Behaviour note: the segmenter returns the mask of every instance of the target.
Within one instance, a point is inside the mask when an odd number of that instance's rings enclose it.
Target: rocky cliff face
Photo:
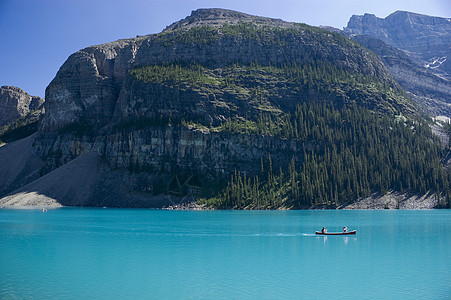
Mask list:
[[[134,62],[137,49],[143,40],[135,39],[122,40],[102,45],[90,47],[79,51],[70,56],[60,69],[55,78],[46,89],[46,94],[51,100],[46,105],[47,110],[52,112],[45,117],[41,124],[41,131],[54,130],[70,123],[77,122],[86,122],[92,127],[98,129],[107,124],[113,113],[122,84]]]
[[[352,16],[344,30],[348,34],[366,35],[377,38],[388,44],[405,51],[409,55],[426,67],[447,79],[451,79],[451,63],[449,58],[451,57],[451,19],[447,18],[434,17],[402,11],[398,11],[385,18],[379,18],[372,14],[356,15]]]
[[[22,118],[34,112],[39,114],[43,107],[44,99],[40,97],[30,95],[21,89],[17,87],[9,86],[2,86],[0,89],[0,127],[8,124],[20,118]]]

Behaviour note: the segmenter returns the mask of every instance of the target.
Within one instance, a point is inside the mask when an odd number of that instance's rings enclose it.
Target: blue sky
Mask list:
[[[159,32],[172,23],[184,18],[197,8],[210,8],[214,7],[231,9],[255,15],[282,19],[287,21],[300,22],[315,26],[328,25],[342,29],[353,14],[372,13],[379,17],[384,17],[397,10],[404,10],[424,14],[451,18],[451,1],[447,0],[311,0],[160,0],[23,0],[0,0],[0,85],[12,85],[20,87],[32,95],[44,96],[45,89],[69,55],[88,46],[131,37]]]

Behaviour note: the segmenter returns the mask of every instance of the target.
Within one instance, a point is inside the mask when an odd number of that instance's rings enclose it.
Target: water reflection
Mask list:
[[[345,246],[347,246],[350,240],[352,241],[356,241],[357,239],[357,237],[351,237],[353,238],[346,236],[342,237],[341,238],[342,238]],[[321,236],[323,237],[318,237],[316,238],[324,240],[323,241],[323,243],[325,246],[328,240],[328,236]],[[334,238],[339,238],[341,237],[333,237]]]

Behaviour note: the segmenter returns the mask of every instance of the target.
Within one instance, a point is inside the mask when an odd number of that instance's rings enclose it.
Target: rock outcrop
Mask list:
[[[46,89],[46,97],[51,100],[46,103],[46,110],[50,112],[41,122],[40,131],[52,131],[61,128],[65,125],[76,122],[86,122],[92,128],[99,129],[106,125],[112,116],[122,84],[132,66],[138,46],[143,42],[139,39],[128,39],[91,47],[81,50],[71,55],[59,70],[55,78]]]
[[[340,208],[344,209],[432,209],[439,206],[440,202],[435,194],[415,195],[403,193],[390,192],[384,195],[374,194],[369,196],[358,200],[354,203]]]
[[[42,113],[44,99],[40,97],[30,95],[21,89],[17,87],[9,86],[2,86],[0,89],[0,127],[8,124],[20,118],[23,118],[31,114],[35,114],[34,115]]]

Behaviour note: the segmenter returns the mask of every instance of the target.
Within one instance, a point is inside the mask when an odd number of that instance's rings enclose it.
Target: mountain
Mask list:
[[[10,141],[21,138],[31,134],[37,130],[37,122],[42,114],[44,113],[44,99],[40,97],[30,95],[18,87],[8,86],[2,86],[0,89],[0,141]]]
[[[424,112],[432,116],[442,116],[451,117],[451,72],[449,60],[451,48],[451,19],[447,18],[434,17],[402,11],[398,11],[385,18],[379,18],[371,14],[359,15],[352,16],[343,32],[377,54],[382,60],[398,83],[406,90]]]
[[[451,84],[449,80],[437,74],[432,70],[421,65],[413,58],[398,48],[389,45],[379,39],[364,35],[354,35],[351,37],[365,47],[371,50],[379,56],[394,78],[409,94],[422,110],[431,116],[442,116],[451,117]]]
[[[447,58],[451,57],[451,18],[434,17],[403,11],[397,11],[384,18],[379,18],[372,14],[356,15],[352,16],[344,30],[348,34],[366,35],[377,38],[388,44],[404,51],[421,64],[426,67],[447,79],[451,79],[451,61]]]
[[[178,76],[179,84],[191,84],[189,76],[201,73],[201,84],[215,83],[208,86],[213,94],[220,93],[220,100],[213,102],[202,90],[196,98],[208,112],[207,119],[212,119],[215,124],[228,114],[227,107],[233,104],[228,102],[227,98],[235,98],[235,94],[251,99],[258,82],[246,82],[246,91],[233,90],[231,81],[245,80],[250,65],[254,64],[269,76],[290,67],[293,72],[314,73],[300,68],[323,68],[316,72],[336,72],[342,78],[322,80],[334,80],[333,84],[343,86],[338,92],[335,86],[331,91],[319,90],[312,85],[327,84],[306,76],[303,81],[312,81],[304,92],[276,86],[275,96],[271,94],[269,106],[290,105],[290,95],[313,98],[321,98],[349,100],[349,93],[359,93],[362,99],[371,96],[364,86],[356,91],[350,91],[349,76],[364,82],[366,76],[378,83],[384,83],[394,90],[400,89],[376,56],[342,36],[306,25],[285,22],[218,9],[196,11],[189,17],[170,26],[160,34],[109,43],[84,49],[69,57],[47,89],[48,109],[59,113],[51,113],[42,121],[42,130],[51,130],[75,122],[84,122],[98,129],[108,124],[127,120],[144,114],[155,114],[154,110],[169,110],[155,105],[167,105],[163,103],[147,105],[148,92],[165,93],[169,91],[145,91],[145,95],[137,95],[141,90],[134,85],[144,84],[148,90],[152,85],[146,84],[157,76],[160,85],[166,86],[177,72],[183,72],[183,76]],[[401,110],[413,110],[412,104],[401,96],[395,102],[392,98],[366,99],[368,105],[393,112]],[[189,114],[206,116],[204,109],[195,104],[191,107],[183,107]],[[176,98],[193,96],[182,91]],[[218,14],[222,16],[216,23],[212,21]],[[230,85],[223,91],[221,85]],[[149,106],[153,111],[143,112]],[[228,82],[221,77],[231,77]],[[282,96],[286,99],[283,103],[279,100]],[[70,109],[65,108],[65,104],[71,104]],[[285,85],[292,84],[286,80]],[[170,105],[178,105],[179,101]],[[266,80],[264,84],[272,82]]]
[[[44,163],[38,168],[30,163],[21,167],[23,176],[39,173],[41,177],[24,185],[15,181],[7,183],[17,188],[0,202],[10,204],[27,204],[37,193],[54,205],[157,207],[203,198],[202,204],[222,208],[285,208],[340,207],[372,194],[393,191],[438,195],[430,206],[447,205],[449,174],[439,165],[444,149],[439,147],[428,126],[416,112],[416,106],[394,79],[377,55],[343,35],[314,27],[220,9],[202,9],[193,12],[190,16],[169,26],[163,32],[85,48],[71,55],[46,89],[46,112],[31,143],[32,153]],[[0,157],[12,155],[19,142],[0,147]]]

